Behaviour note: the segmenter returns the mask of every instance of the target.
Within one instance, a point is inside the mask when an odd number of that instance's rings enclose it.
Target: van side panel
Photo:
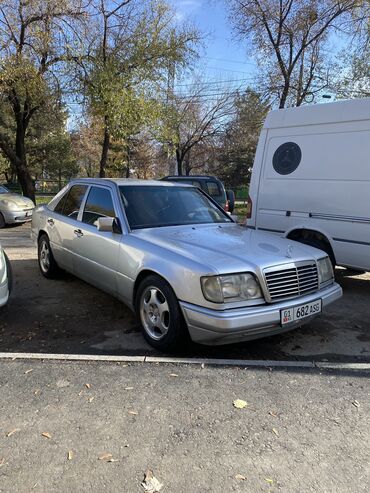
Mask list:
[[[314,125],[305,125],[289,128],[271,128],[268,132],[260,177],[253,177],[251,187],[253,191],[256,219],[254,225],[259,229],[287,235],[296,228],[310,229],[320,232],[326,236],[331,244],[338,264],[370,270],[370,120]],[[287,142],[297,143],[301,151],[301,159],[299,165],[292,173],[284,175],[278,173],[273,166],[273,156],[278,147]],[[259,189],[255,187],[259,178]]]

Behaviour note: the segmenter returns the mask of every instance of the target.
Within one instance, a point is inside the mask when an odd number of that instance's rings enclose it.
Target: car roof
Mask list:
[[[176,175],[170,175],[163,178],[164,179],[168,179],[185,180],[189,180],[198,179],[196,180],[203,179],[219,181],[219,179],[213,176],[205,175],[180,175],[182,176]]]
[[[92,184],[101,184],[105,182],[109,182],[117,184],[119,186],[158,186],[169,187],[178,186],[178,184],[170,182],[165,181],[153,180],[133,179],[127,178],[78,178],[71,181],[71,183],[73,182]],[[192,185],[184,184],[180,186],[188,187]]]

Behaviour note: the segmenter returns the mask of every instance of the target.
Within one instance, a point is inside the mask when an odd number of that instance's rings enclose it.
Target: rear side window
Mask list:
[[[60,213],[65,216],[70,217],[74,219],[77,219],[80,207],[87,189],[87,186],[83,185],[73,185],[69,191],[64,202],[62,211],[57,211],[57,207],[58,207],[60,203],[56,206],[55,211]],[[64,196],[61,200],[63,201]]]
[[[60,199],[54,208],[54,212],[61,214],[63,213],[63,209],[69,192],[69,190],[67,190]]]
[[[114,217],[116,216],[113,204],[111,193],[108,189],[104,188],[96,187],[91,187],[84,209],[82,221],[88,224],[95,225],[96,220],[100,217]]]
[[[206,192],[212,197],[218,197],[222,196],[222,193],[218,184],[218,183],[211,181],[207,181],[206,184]]]

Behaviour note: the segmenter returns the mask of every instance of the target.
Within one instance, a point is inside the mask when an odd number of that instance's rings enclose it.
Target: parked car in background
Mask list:
[[[270,232],[322,249],[330,256],[333,264],[370,271],[370,97],[361,99],[273,111],[268,115],[262,130],[253,167],[250,189],[250,204],[252,208],[247,227]]]
[[[0,228],[4,228],[8,224],[23,223],[31,220],[34,207],[33,201],[17,193],[12,193],[4,186],[0,184]]]
[[[11,289],[12,285],[12,272],[10,263],[8,258],[3,250],[0,245],[0,307],[4,306],[7,303]]]
[[[340,297],[343,291],[334,281],[330,260],[324,252],[311,247],[245,228],[235,223],[229,215],[200,189],[186,184],[161,181],[110,179],[83,179],[71,181],[48,205],[37,206],[32,221],[32,238],[37,243],[39,266],[42,274],[49,279],[57,276],[60,269],[64,269],[121,300],[135,312],[146,339],[154,347],[168,351],[180,347],[189,336],[194,341],[205,344],[222,344],[258,338],[292,329],[320,314],[323,308]]]
[[[197,175],[190,175],[188,176],[166,176],[161,180],[189,184],[197,187],[204,191],[214,200],[227,212],[233,213],[235,205],[235,193],[231,190],[225,190],[225,186],[220,180],[213,176]]]

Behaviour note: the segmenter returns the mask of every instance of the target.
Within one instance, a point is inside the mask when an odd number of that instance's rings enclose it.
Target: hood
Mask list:
[[[19,194],[13,193],[1,193],[0,196],[0,203],[4,200],[11,202],[18,206],[22,208],[27,208],[34,207],[34,204],[32,200]]]
[[[253,230],[234,224],[182,226],[136,230],[133,234],[149,242],[203,264],[210,272],[222,274],[250,270],[257,272],[264,268],[272,266],[291,263],[292,261],[315,260],[324,257],[325,253],[317,249],[271,234]]]

